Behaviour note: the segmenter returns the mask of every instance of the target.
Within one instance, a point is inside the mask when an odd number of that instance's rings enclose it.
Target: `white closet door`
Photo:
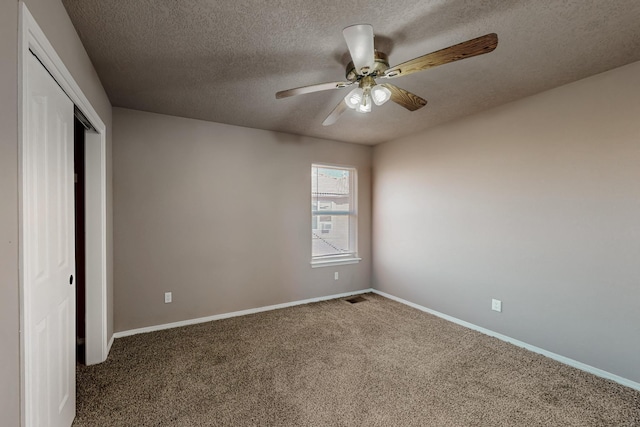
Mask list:
[[[27,98],[28,110],[23,151],[22,195],[23,217],[24,296],[25,316],[24,344],[25,348],[26,426],[69,427],[75,416],[75,295],[75,277],[73,147],[74,115],[72,102],[36,58],[31,55],[27,63]]]

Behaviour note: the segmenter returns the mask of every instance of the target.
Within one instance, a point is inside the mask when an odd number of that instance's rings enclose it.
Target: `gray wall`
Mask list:
[[[370,250],[370,185],[371,147],[329,141],[117,108],[114,108],[114,158],[115,330],[120,331],[246,309],[369,288],[371,263]],[[363,260],[360,264],[311,269],[311,217],[310,194],[312,161],[351,165],[358,168],[359,248]],[[173,291],[173,303],[165,305],[163,297],[165,291]],[[340,280],[334,281],[334,271],[340,272]]]
[[[17,426],[19,422],[19,327],[18,274],[18,241],[17,144],[17,63],[18,10],[16,1],[2,1],[0,5],[0,187],[0,341],[0,404],[1,422],[8,426]]]
[[[427,307],[638,382],[640,378],[640,62],[638,62],[402,139],[374,147],[373,287]],[[491,297],[503,300],[503,313],[490,311]]]
[[[0,410],[2,426],[18,426],[20,417],[19,358],[18,210],[18,105],[17,101],[18,89],[17,67],[18,63],[18,0],[7,0],[0,2],[0,86],[0,198],[0,283],[0,343]],[[107,126],[109,180],[111,175],[110,156],[111,148],[111,107],[86,53],[60,1],[56,0],[27,0],[26,4],[75,79]],[[111,199],[108,203],[109,215],[109,262],[111,266]],[[109,285],[112,290],[112,273],[108,269]],[[110,180],[107,191],[111,192]]]

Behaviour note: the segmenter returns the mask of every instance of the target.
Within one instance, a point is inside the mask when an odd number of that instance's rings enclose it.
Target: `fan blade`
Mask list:
[[[411,111],[417,110],[423,107],[427,104],[426,100],[414,94],[396,86],[388,83],[381,84],[391,91],[391,100],[401,106]]]
[[[372,26],[367,24],[360,24],[347,27],[343,30],[343,35],[347,44],[353,63],[358,74],[367,74],[374,64],[374,36]],[[365,73],[360,72],[365,67]]]
[[[329,126],[337,122],[338,118],[349,108],[343,98],[341,101],[327,117],[322,124],[324,126]]]
[[[389,78],[393,78],[402,76],[459,60],[491,52],[497,47],[498,41],[498,37],[494,32],[480,37],[433,52],[395,66],[386,70],[383,77]]]
[[[276,98],[279,99],[293,96],[297,95],[310,93],[327,90],[334,89],[338,89],[346,87],[352,84],[352,82],[331,82],[329,83],[323,83],[319,84],[300,87],[282,91],[276,92]]]

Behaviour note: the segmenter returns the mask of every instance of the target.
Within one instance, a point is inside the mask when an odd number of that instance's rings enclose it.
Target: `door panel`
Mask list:
[[[49,384],[48,377],[45,370],[47,359],[50,352],[48,329],[48,319],[44,317],[35,327],[35,345],[33,351],[33,358],[35,359],[33,365],[34,373],[33,384],[33,390],[34,396],[42,394],[42,391],[49,389]],[[49,401],[39,399],[34,401],[33,416],[33,422],[30,424],[34,426],[43,425],[47,425],[46,421],[49,417]]]
[[[28,111],[23,151],[23,221],[24,244],[25,364],[26,426],[69,427],[75,415],[75,321],[75,284],[70,282],[70,277],[75,274],[73,177],[73,103],[34,56],[30,56],[27,65],[27,95]]]
[[[62,363],[58,372],[58,385],[57,396],[58,412],[62,412],[70,396],[70,367],[68,363]],[[58,329],[59,333],[58,342],[62,343],[66,343],[73,340],[73,337],[69,335],[70,324],[69,313],[70,309],[69,304],[69,299],[65,299],[58,307]],[[69,346],[67,345],[63,345],[58,347],[59,353],[59,360],[64,361],[70,361]]]

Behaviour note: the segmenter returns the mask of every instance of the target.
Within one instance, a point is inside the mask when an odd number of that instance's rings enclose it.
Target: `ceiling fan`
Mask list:
[[[366,24],[360,24],[347,27],[342,31],[352,59],[346,68],[346,81],[324,83],[300,87],[277,92],[276,99],[326,90],[345,88],[357,84],[332,111],[322,124],[326,126],[334,124],[345,111],[350,109],[363,113],[371,112],[372,103],[379,106],[390,100],[411,111],[419,109],[426,105],[426,100],[410,92],[389,83],[378,84],[375,79],[391,79],[407,75],[440,65],[491,52],[497,47],[498,39],[496,34],[492,33],[451,46],[407,61],[393,67],[389,67],[387,55],[374,49],[374,41],[373,26]]]

